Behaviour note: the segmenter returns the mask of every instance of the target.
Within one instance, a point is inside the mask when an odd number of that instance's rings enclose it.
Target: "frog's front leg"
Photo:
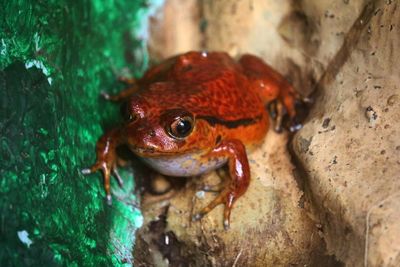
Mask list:
[[[193,216],[192,220],[199,220],[218,205],[223,204],[225,205],[224,212],[224,228],[227,230],[230,224],[230,214],[235,201],[246,192],[250,181],[250,170],[246,152],[244,145],[238,140],[224,140],[205,157],[210,158],[227,158],[228,162],[229,172],[231,180],[216,198],[207,206],[198,213]]]
[[[100,170],[102,171],[104,180],[104,187],[106,194],[107,203],[111,204],[111,199],[110,178],[113,173],[121,187],[122,185],[122,180],[119,175],[117,171],[116,160],[117,160],[116,149],[121,143],[121,138],[120,129],[113,129],[104,134],[97,142],[96,147],[97,159],[94,165],[89,168],[82,169],[81,172],[84,174],[90,174]]]

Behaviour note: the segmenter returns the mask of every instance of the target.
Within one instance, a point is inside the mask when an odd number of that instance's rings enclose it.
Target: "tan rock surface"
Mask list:
[[[398,48],[400,44],[400,18],[399,3],[395,1],[376,1],[368,22],[368,17],[364,17],[364,22],[353,26],[360,30],[359,39],[353,38],[358,34],[348,35],[350,39],[337,55],[335,63],[344,62],[337,72],[329,68],[326,77],[321,81],[319,95],[304,128],[294,138],[294,149],[307,175],[306,183],[318,212],[329,252],[335,255],[349,266],[400,266],[400,238],[399,224],[400,214],[399,210],[400,202],[400,101],[399,97],[400,91],[400,54]]]

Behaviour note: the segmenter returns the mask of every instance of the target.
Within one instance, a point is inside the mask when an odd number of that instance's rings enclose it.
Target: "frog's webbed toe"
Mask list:
[[[85,168],[81,170],[81,173],[85,175],[91,174],[96,172],[100,170],[103,174],[104,182],[104,188],[106,192],[106,199],[108,204],[111,205],[112,202],[110,184],[110,180],[111,172],[114,170],[108,166],[106,162],[98,161],[96,163],[89,168]]]
[[[203,218],[203,217],[217,206],[221,204],[224,204],[224,218],[223,223],[225,231],[226,230],[228,230],[230,226],[230,214],[232,209],[233,203],[237,200],[238,196],[228,188],[229,189],[224,189],[215,199],[200,211],[192,216],[192,221],[197,221]]]
[[[290,93],[283,97],[278,98],[270,103],[268,106],[268,110],[271,117],[273,121],[273,126],[275,131],[279,133],[285,128],[292,132],[298,131],[303,125],[299,122],[305,117],[304,114],[308,106],[313,102],[310,98],[302,98],[296,93]]]
[[[291,132],[295,132],[301,129],[304,126],[300,123],[296,121],[298,120],[295,118],[294,117],[291,121],[289,128],[290,133]]]
[[[113,168],[113,172],[112,170],[113,175],[117,181],[117,182],[121,189],[122,187],[123,189],[123,185],[124,183],[121,176],[120,175],[117,168],[116,163],[114,167]]]
[[[137,82],[138,81],[134,78],[130,78],[125,76],[118,76],[117,79],[120,82],[125,84],[126,85],[131,86],[136,84]]]
[[[106,100],[111,100],[111,95],[107,92],[103,90],[100,92],[100,96]]]
[[[122,102],[128,99],[132,95],[138,91],[138,86],[136,81],[137,80],[133,78],[119,77],[118,76],[118,80],[123,83],[127,85],[127,88],[123,90],[116,94],[111,94],[105,91],[101,91],[100,94],[105,100],[107,100],[115,102]]]
[[[137,92],[137,86],[133,86],[123,90],[116,94],[109,94],[109,93],[105,91],[101,91],[100,94],[105,100],[107,100],[115,102],[122,102],[128,99],[129,99],[130,96]]]
[[[286,114],[286,110],[283,105],[279,100],[275,100],[268,105],[268,110],[271,117],[273,121],[273,126],[275,131],[279,133],[282,132],[282,126],[283,118]]]
[[[81,173],[85,175],[91,174],[96,172],[100,170],[102,172],[104,180],[104,188],[106,192],[106,199],[108,204],[111,205],[112,202],[110,184],[110,178],[112,174],[117,181],[119,186],[122,188],[124,183],[118,171],[116,164],[113,164],[115,165],[111,167],[110,168],[106,162],[96,162],[94,165],[89,168],[85,168],[81,170]]]
[[[295,132],[301,129],[303,126],[301,122],[302,121],[304,120],[306,116],[310,106],[313,104],[313,99],[309,97],[299,97],[298,94],[294,102],[294,114],[289,114],[289,120],[287,123],[287,127],[291,132]]]
[[[102,172],[104,180],[104,188],[106,192],[106,200],[108,205],[111,205],[112,203],[111,191],[110,186],[110,178],[112,173],[114,177],[115,177],[118,183],[121,188],[123,187],[123,181],[117,169],[116,165],[110,168],[107,164],[106,162],[96,162],[94,165],[89,168],[87,168],[81,169],[81,173],[85,175],[91,174],[100,171]]]
[[[122,179],[119,174],[117,170],[117,158],[115,149],[119,143],[119,134],[120,134],[118,129],[115,129],[108,132],[101,137],[98,141],[96,147],[97,157],[97,161],[91,167],[82,169],[81,173],[85,175],[93,173],[100,171],[103,173],[104,182],[103,182],[106,195],[107,203],[111,205],[111,197],[110,178],[113,174],[119,184],[122,188],[123,183]]]

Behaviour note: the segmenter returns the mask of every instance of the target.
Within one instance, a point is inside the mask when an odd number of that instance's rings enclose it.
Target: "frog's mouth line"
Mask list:
[[[169,151],[159,151],[153,148],[144,148],[136,146],[130,145],[129,146],[130,150],[139,156],[144,157],[149,157],[168,156],[175,156],[179,153],[180,154],[192,153],[196,153],[196,150],[189,150]]]

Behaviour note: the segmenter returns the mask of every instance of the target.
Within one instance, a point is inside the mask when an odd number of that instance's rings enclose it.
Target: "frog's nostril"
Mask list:
[[[150,130],[149,133],[150,138],[151,137],[155,137],[156,136],[156,132],[154,130]]]
[[[145,126],[141,125],[140,125],[136,127],[136,131],[138,132],[142,132],[142,135],[143,133],[146,128]]]

